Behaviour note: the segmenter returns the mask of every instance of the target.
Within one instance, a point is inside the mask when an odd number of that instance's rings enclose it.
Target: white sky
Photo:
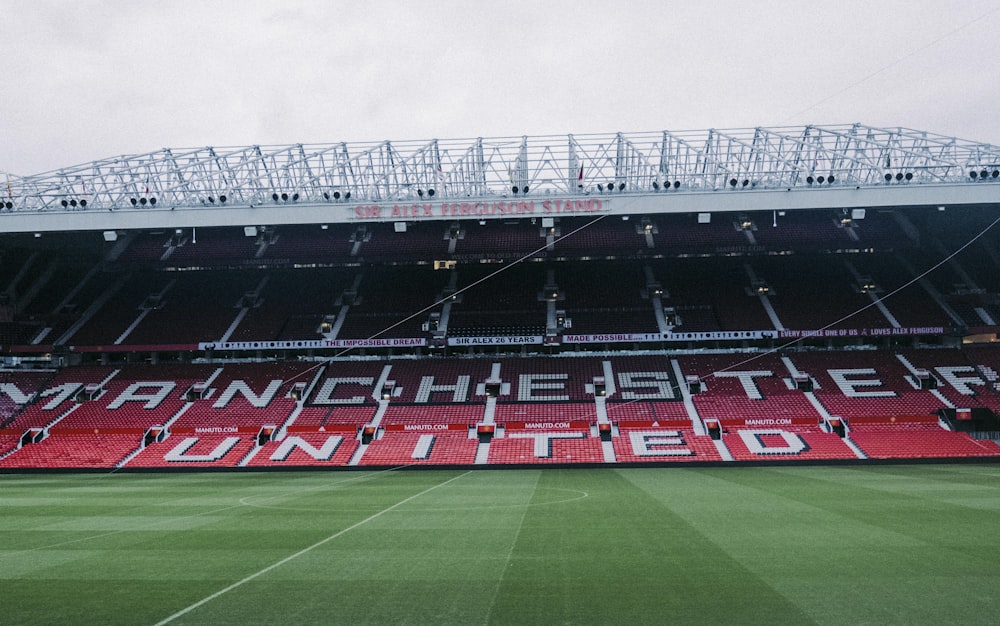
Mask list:
[[[1000,37],[1000,0],[838,0],[830,3],[546,0],[486,3],[473,0],[379,1],[126,0],[84,1],[0,0],[0,170],[25,176],[115,155],[185,147],[646,131],[861,122],[881,126],[902,126],[1000,145]]]

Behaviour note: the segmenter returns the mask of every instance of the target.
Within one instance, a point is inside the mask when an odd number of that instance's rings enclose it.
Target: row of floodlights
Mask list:
[[[833,184],[835,181],[835,176],[831,173],[827,178],[822,175],[815,178],[810,175],[806,177],[806,183],[810,185],[817,183],[821,185],[825,183],[829,184]],[[746,185],[746,181],[744,181],[744,186]]]
[[[991,172],[985,169],[978,172],[972,169],[969,173],[971,179],[973,180],[977,179],[977,174],[980,179],[985,180],[991,177],[994,179],[1000,178],[1000,169],[995,169]]]
[[[888,172],[883,176],[886,183],[890,182],[894,179],[898,182],[905,180],[910,182],[914,176],[912,172],[906,172],[905,174],[901,172],[897,172],[894,177],[893,174]]]
[[[136,198],[134,197],[129,199],[131,206],[145,206],[148,204],[151,206],[155,206],[158,200],[154,197],[148,198],[144,197]]]
[[[74,208],[78,206],[83,207],[87,206],[87,199],[82,199],[78,201],[75,199],[62,199],[60,205],[65,208],[70,207]],[[12,208],[10,205],[6,208]]]
[[[678,189],[681,185],[681,181],[676,180],[671,183],[670,181],[664,180],[662,184],[663,191],[670,190],[672,184],[673,189]],[[654,190],[660,190],[660,185],[657,181],[653,181],[652,186]]]

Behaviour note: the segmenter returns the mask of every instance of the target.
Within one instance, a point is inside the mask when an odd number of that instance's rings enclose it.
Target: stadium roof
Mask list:
[[[36,175],[8,178],[1,223],[4,231],[85,230],[227,225],[474,218],[485,219],[522,215],[623,214],[670,212],[932,205],[962,206],[1000,203],[1000,147],[904,128],[887,129],[853,124],[846,125],[491,138],[168,149],[104,159]]]

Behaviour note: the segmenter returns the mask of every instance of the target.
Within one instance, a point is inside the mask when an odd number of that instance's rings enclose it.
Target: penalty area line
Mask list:
[[[438,484],[432,486],[416,494],[410,496],[307,547],[280,560],[198,601],[158,622],[153,626],[161,626],[181,617],[215,599],[323,545],[413,500],[463,477],[473,470],[471,470]]]

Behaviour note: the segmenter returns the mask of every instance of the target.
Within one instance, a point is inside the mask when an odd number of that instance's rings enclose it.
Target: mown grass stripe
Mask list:
[[[428,488],[416,494],[410,496],[371,515],[337,532],[254,573],[249,575],[230,585],[194,603],[158,622],[154,626],[161,626],[169,623],[245,584],[285,564],[310,552],[315,549],[400,507],[424,495],[453,482],[465,476],[471,472],[465,472]]]

